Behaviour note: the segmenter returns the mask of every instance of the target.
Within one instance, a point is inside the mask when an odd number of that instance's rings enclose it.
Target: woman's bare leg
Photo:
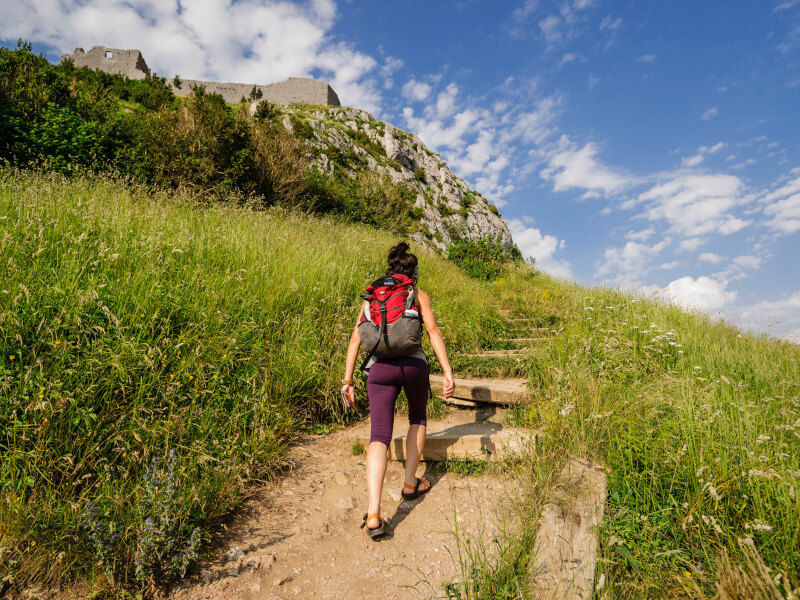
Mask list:
[[[406,444],[406,449],[405,482],[413,486],[416,482],[416,473],[424,447],[426,438],[426,425],[413,424],[409,426]]]
[[[368,499],[368,514],[380,514],[380,510],[382,490],[387,466],[387,446],[382,442],[371,442],[368,448],[366,462],[366,468]],[[367,522],[367,527],[375,529],[379,526],[379,522],[375,517]]]

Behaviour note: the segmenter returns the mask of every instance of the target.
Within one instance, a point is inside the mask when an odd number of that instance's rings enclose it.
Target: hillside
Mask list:
[[[431,243],[440,250],[444,250],[456,239],[476,240],[487,237],[497,238],[508,248],[513,242],[508,227],[495,206],[490,204],[464,181],[453,173],[439,155],[430,151],[416,135],[398,129],[388,123],[377,121],[366,111],[349,108],[292,105],[285,108],[272,107],[281,114],[280,119],[285,128],[300,137],[306,139],[312,148],[315,166],[332,177],[340,173],[354,179],[364,170],[386,177],[410,190],[415,207],[421,211],[421,231],[415,236],[418,241]]]
[[[382,266],[384,252],[397,238],[369,227],[272,208],[264,212],[229,204],[196,205],[196,197],[160,195],[106,178],[72,178],[5,171],[0,186],[0,259],[0,374],[0,457],[0,570],[17,591],[37,582],[56,586],[83,579],[100,589],[147,589],[152,579],[190,569],[209,534],[257,481],[281,477],[288,446],[301,431],[323,431],[346,420],[337,407],[337,387],[359,290]],[[744,334],[719,322],[612,290],[570,286],[510,265],[494,283],[471,280],[437,255],[421,250],[421,285],[429,291],[453,357],[495,347],[495,339],[514,336],[511,318],[525,318],[549,331],[544,343],[533,342],[522,358],[500,363],[498,374],[524,374],[538,401],[513,413],[513,423],[545,431],[537,452],[513,472],[524,493],[520,512],[535,515],[569,453],[593,458],[610,469],[606,518],[600,536],[606,597],[690,597],[762,579],[745,562],[754,548],[776,575],[796,580],[800,565],[800,515],[796,490],[800,479],[800,351],[792,344]],[[538,521],[529,518],[504,544],[499,562],[477,562],[482,577],[467,597],[498,597],[487,590],[520,589]],[[488,369],[484,362],[460,358],[457,374]]]
[[[191,189],[213,201],[239,193],[241,201],[264,207],[276,205],[328,214],[403,234],[442,253],[456,240],[496,239],[510,254],[519,257],[507,226],[496,208],[449,170],[443,159],[426,148],[419,138],[356,109],[302,105],[278,106],[263,102],[224,103],[223,97],[196,86],[179,98],[163,78],[148,75],[145,79],[133,80],[65,62],[54,66],[23,42],[14,50],[0,49],[0,159],[19,167],[41,165],[67,174],[77,167],[116,172],[160,189]]]

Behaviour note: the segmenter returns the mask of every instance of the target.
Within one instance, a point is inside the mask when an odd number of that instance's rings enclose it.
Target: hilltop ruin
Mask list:
[[[261,99],[277,104],[284,105],[295,103],[304,103],[316,105],[341,106],[338,96],[328,83],[310,78],[291,77],[287,81],[263,85],[249,83],[229,83],[184,79],[176,87],[174,79],[166,81],[176,95],[187,95],[193,86],[203,86],[207,92],[220,94],[228,103],[239,102],[243,97],[248,98],[254,87],[262,92]],[[73,53],[62,55],[61,61],[70,60],[78,67],[86,67],[112,74],[118,74],[133,79],[143,79],[151,72],[140,51],[135,49],[120,49],[94,46],[86,53],[83,48],[76,48]]]

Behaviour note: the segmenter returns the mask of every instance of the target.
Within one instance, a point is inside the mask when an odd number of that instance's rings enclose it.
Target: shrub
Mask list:
[[[454,240],[448,248],[447,259],[454,263],[471,277],[484,280],[494,280],[498,278],[506,264],[516,262],[514,254],[502,244],[499,237],[488,236],[477,240],[459,239]]]

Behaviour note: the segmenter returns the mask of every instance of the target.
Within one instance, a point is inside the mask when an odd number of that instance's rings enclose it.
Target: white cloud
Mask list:
[[[765,215],[771,217],[765,224],[771,229],[784,234],[790,234],[800,230],[800,169],[796,169],[791,172],[797,176],[778,189],[765,195],[760,201],[765,204],[763,210]]]
[[[681,165],[683,167],[693,167],[699,165],[704,159],[706,155],[716,153],[724,147],[724,142],[719,142],[712,146],[700,146],[696,154],[692,156],[683,158]]]
[[[712,107],[703,113],[700,117],[703,120],[709,120],[714,118],[718,115],[718,111],[717,107]]]
[[[698,237],[688,238],[681,241],[679,245],[680,250],[688,251],[692,251],[696,250],[701,246],[708,242],[708,238]]]
[[[396,71],[404,66],[404,62],[401,60],[391,56],[385,58],[384,63],[380,69],[380,73],[384,81],[383,85],[384,89],[392,89],[394,85],[394,82],[392,77],[395,71]]]
[[[539,21],[538,25],[540,30],[543,34],[548,45],[552,45],[557,43],[562,40],[563,34],[561,30],[560,31],[561,19],[556,15],[552,15],[552,14]]]
[[[562,136],[555,151],[550,155],[547,167],[542,170],[540,174],[545,179],[553,182],[553,191],[563,191],[573,188],[586,189],[588,195],[596,195],[601,192],[607,194],[619,192],[633,182],[629,177],[615,172],[596,160],[597,148],[593,143],[589,142],[583,148],[579,148],[566,137]]]
[[[678,304],[692,308],[696,308],[708,311],[717,311],[724,308],[736,300],[737,292],[727,290],[727,283],[705,276],[701,276],[696,279],[689,276],[685,276],[671,282],[663,289],[663,293]]]
[[[512,14],[512,18],[516,21],[518,21],[526,19],[537,9],[539,4],[539,0],[526,0],[521,6],[514,10]]]
[[[427,99],[431,93],[431,85],[427,83],[418,81],[415,79],[411,79],[403,86],[402,91],[403,95],[410,100],[416,102],[421,102]]]
[[[703,253],[698,256],[698,260],[712,264],[719,264],[723,259],[723,257],[718,255],[714,253]]]
[[[582,58],[579,54],[575,53],[565,53],[562,57],[557,66],[560,67],[572,62],[583,62]]]
[[[740,219],[731,213],[735,208],[750,201],[750,197],[744,196],[744,183],[736,176],[717,174],[685,174],[677,173],[665,182],[659,184],[639,195],[637,201],[627,204],[646,203],[646,208],[640,216],[652,221],[665,220],[671,225],[670,231],[686,237],[696,237],[716,231],[725,234],[733,233],[747,226],[751,222]]]
[[[508,224],[514,240],[525,258],[535,258],[537,267],[553,276],[570,279],[573,277],[570,264],[566,261],[554,259],[553,254],[564,247],[564,240],[559,240],[555,236],[542,234],[540,230],[533,227],[526,227],[524,220],[516,219],[510,219]]]
[[[732,262],[732,264],[743,269],[757,269],[761,266],[762,258],[756,256],[748,255],[743,255],[735,258]]]
[[[642,281],[645,275],[654,268],[653,263],[655,258],[672,242],[667,238],[652,246],[642,244],[632,241],[627,242],[622,248],[608,248],[604,254],[604,261],[596,273],[597,278],[608,277],[620,283],[636,283]]]
[[[592,89],[601,81],[601,79],[592,75],[589,75],[588,82],[588,86],[591,90]]]
[[[320,77],[327,80],[337,92],[343,104],[376,110],[381,102],[378,83],[365,77],[378,65],[373,58],[354,49],[348,44],[333,42],[329,34],[338,16],[334,0],[314,0],[301,4],[280,0],[244,0],[232,3],[228,0],[200,0],[182,3],[142,0],[132,3],[126,0],[63,0],[58,2],[12,2],[4,4],[0,28],[0,37],[7,39],[23,38],[66,53],[79,46],[102,44],[115,47],[140,49],[152,70],[167,77],[179,73],[183,78],[250,83],[268,83],[281,81],[291,76]]]
[[[622,20],[620,17],[613,18],[611,15],[607,15],[607,16],[603,18],[600,24],[600,30],[616,30],[621,26]]]
[[[636,232],[631,231],[627,232],[625,237],[630,240],[638,242],[643,242],[650,238],[655,233],[655,229],[651,227],[647,228],[647,229]]]
[[[737,311],[746,326],[752,326],[765,331],[775,330],[777,335],[800,345],[800,290],[790,295],[778,300],[759,302],[755,304],[741,308]]]
[[[644,54],[646,55],[641,55],[635,58],[637,62],[646,63],[650,63],[655,61],[657,57],[657,55],[653,54]]]

